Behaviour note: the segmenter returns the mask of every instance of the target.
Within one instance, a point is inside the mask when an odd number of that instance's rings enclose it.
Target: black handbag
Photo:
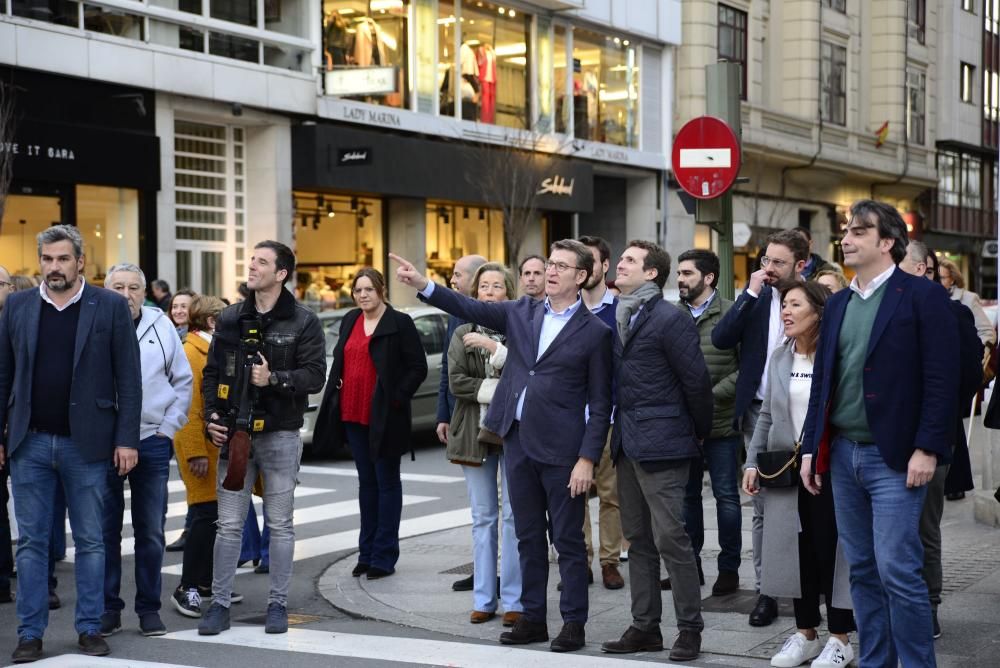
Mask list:
[[[775,488],[785,488],[797,486],[799,477],[799,463],[798,458],[804,431],[804,425],[803,430],[795,443],[792,451],[763,451],[757,454],[757,463],[758,479],[760,487]]]

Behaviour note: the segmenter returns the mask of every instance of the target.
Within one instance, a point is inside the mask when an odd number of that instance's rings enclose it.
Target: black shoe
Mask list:
[[[670,577],[660,580],[661,590],[670,590],[672,589]],[[698,567],[699,583],[701,586],[705,586],[705,579],[701,564],[699,562]]]
[[[369,570],[369,565],[361,562],[358,562],[353,569],[351,573],[353,577],[359,577],[364,574]]]
[[[392,570],[385,570],[380,568],[374,567],[370,567],[367,571],[366,576],[368,580],[375,580],[390,576],[396,571]]]
[[[749,616],[749,625],[757,627],[768,626],[775,620],[778,615],[778,608],[776,600],[766,595],[760,595],[755,607]]]
[[[49,590],[48,603],[49,610],[53,610],[61,608],[61,601],[56,591],[54,590]]]
[[[452,590],[457,592],[472,591],[474,584],[474,577],[471,573],[467,578],[460,579],[452,583]]]
[[[100,616],[100,635],[103,637],[108,637],[122,630],[121,619],[121,615],[119,612],[107,611]]]
[[[512,630],[503,632],[500,637],[501,644],[512,645],[521,645],[548,641],[547,623],[543,622],[536,622],[528,621],[522,616],[516,623]]]
[[[110,649],[107,643],[99,632],[94,631],[80,634],[78,640],[78,645],[82,653],[89,656],[105,656],[110,653]]]
[[[583,624],[576,622],[566,622],[557,637],[553,639],[550,645],[550,650],[554,652],[567,652],[579,650],[585,646],[585,630]]]
[[[946,495],[946,499],[950,501],[955,501],[964,499],[966,495],[964,492],[959,492]]]
[[[269,574],[269,564],[260,564],[254,568],[254,574]]]
[[[166,628],[157,612],[149,612],[140,616],[140,630],[142,635],[146,637],[164,636],[167,632]]]
[[[16,648],[12,654],[12,662],[16,664],[32,662],[36,661],[42,657],[42,640],[35,638],[24,638],[19,640]]]
[[[654,651],[660,651],[664,650],[661,632],[658,627],[655,631],[645,632],[631,625],[624,633],[619,640],[609,641],[602,644],[601,648],[602,652],[619,654]]]
[[[938,618],[937,610],[935,607],[932,612],[933,637],[935,640],[941,637],[942,633],[940,625]]]
[[[13,602],[13,596],[11,591],[8,587],[7,589],[0,589],[0,604]]]
[[[185,529],[177,540],[172,543],[167,545],[164,549],[168,552],[178,552],[183,551],[185,546],[188,532]]]
[[[593,571],[588,567],[588,585],[593,585],[595,581]],[[560,581],[557,585],[557,591],[563,591],[563,583]]]
[[[739,573],[732,571],[720,571],[717,579],[712,588],[712,596],[723,596],[734,592],[739,589]]]
[[[697,659],[700,653],[701,641],[701,635],[699,632],[690,630],[681,630],[670,651],[669,659],[673,661],[687,661]]]

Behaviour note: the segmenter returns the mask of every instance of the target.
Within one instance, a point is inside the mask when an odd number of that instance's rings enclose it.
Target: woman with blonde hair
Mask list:
[[[185,486],[191,521],[184,547],[181,583],[172,595],[172,603],[179,613],[185,616],[201,618],[201,597],[211,593],[213,566],[213,553],[218,513],[216,492],[218,459],[220,450],[206,437],[202,391],[203,374],[217,318],[226,305],[217,297],[199,295],[192,300],[188,312],[189,331],[183,346],[193,373],[192,399],[188,415],[188,423],[175,435],[174,446],[179,471]],[[240,597],[234,593],[234,603]]]
[[[996,335],[991,321],[982,306],[979,295],[966,289],[964,278],[957,265],[946,258],[938,258],[938,268],[939,282],[949,292],[951,299],[958,301],[969,308],[972,312],[975,319],[976,328],[983,345],[990,348],[996,343]]]

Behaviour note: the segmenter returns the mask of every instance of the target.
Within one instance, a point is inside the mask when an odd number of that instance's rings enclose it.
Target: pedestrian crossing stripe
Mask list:
[[[399,475],[403,482],[438,483],[447,484],[466,481],[464,476],[451,476],[431,474],[425,474],[409,473],[404,472]],[[327,475],[357,478],[357,473],[355,468],[340,468],[304,465],[300,467],[300,474]]]
[[[292,628],[285,634],[266,634],[261,626],[237,626],[216,636],[199,636],[196,630],[180,631],[161,636],[161,640],[176,640],[246,647],[255,649],[323,655],[333,657],[387,661],[396,664],[409,664],[477,668],[508,668],[513,665],[522,668],[637,668],[635,660],[621,659],[577,653],[560,655],[549,651],[547,644],[540,644],[535,648],[505,646],[498,644],[481,644],[411,638],[343,633]],[[657,661],[657,665],[678,666],[682,664]],[[261,665],[267,665],[268,661],[263,659]]]

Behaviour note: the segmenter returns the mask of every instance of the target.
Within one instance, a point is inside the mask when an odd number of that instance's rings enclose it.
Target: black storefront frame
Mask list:
[[[152,281],[158,274],[156,245],[157,233],[157,194],[161,185],[159,140],[155,131],[155,96],[152,91],[16,68],[0,67],[0,77],[14,89],[16,121],[12,145],[2,150],[16,150],[9,195],[46,196],[59,198],[61,223],[77,225],[76,186],[102,186],[137,190],[138,195],[137,230],[139,257],[134,259]]]

